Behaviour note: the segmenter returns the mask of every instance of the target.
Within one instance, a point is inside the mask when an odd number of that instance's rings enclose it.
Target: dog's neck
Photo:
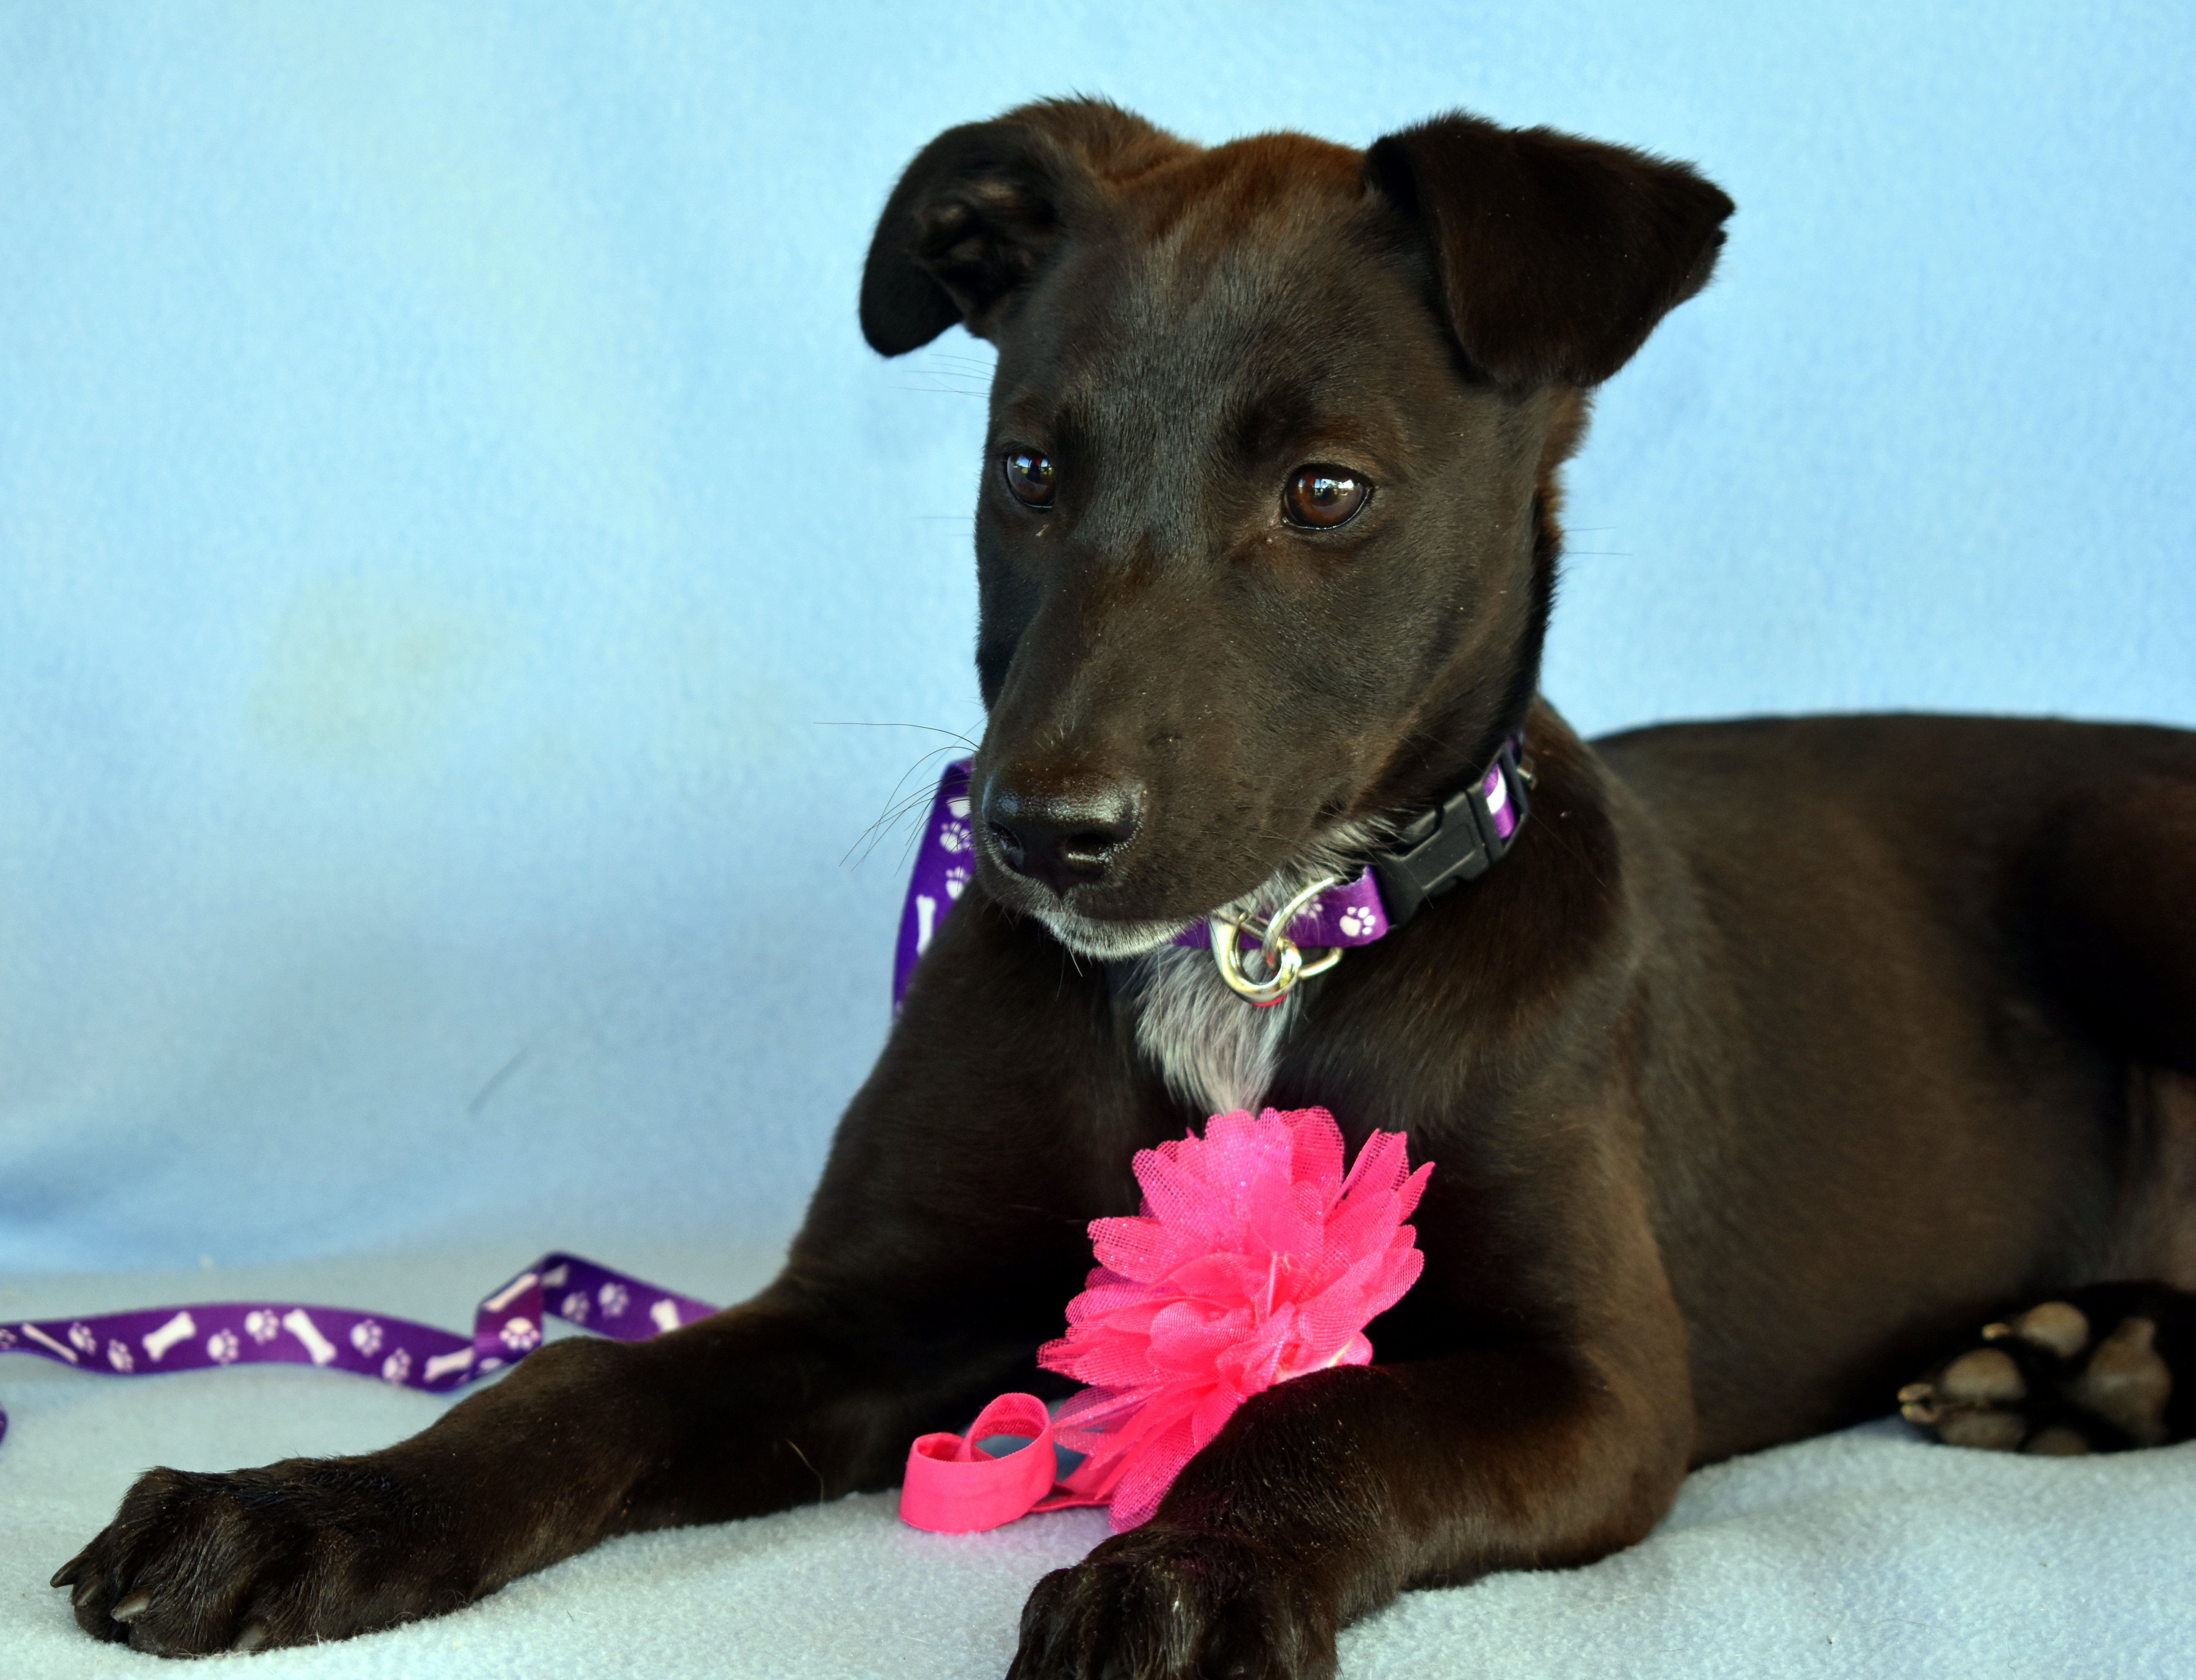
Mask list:
[[[1272,1081],[1283,1043],[1303,1003],[1295,993],[1270,1008],[1252,1006],[1224,986],[1208,953],[1171,944],[1113,965],[1118,994],[1132,1013],[1138,1053],[1159,1072],[1174,1099],[1203,1115],[1257,1110]]]
[[[1349,878],[1370,858],[1392,921],[1400,926],[1427,900],[1474,878],[1503,856],[1523,824],[1531,776],[1521,727],[1508,733],[1495,760],[1425,812],[1400,812],[1339,827],[1316,847],[1219,912],[1222,917],[1267,916],[1323,877]],[[1108,971],[1113,994],[1132,1011],[1136,1045],[1177,1100],[1207,1114],[1257,1108],[1268,1088],[1290,1030],[1305,1006],[1302,984],[1268,1007],[1251,1004],[1224,984],[1205,947],[1176,943],[1118,963]]]
[[[1139,1053],[1157,1070],[1176,1100],[1207,1115],[1243,1110],[1256,1111],[1269,1084],[1291,1026],[1303,1009],[1303,984],[1269,1007],[1253,1005],[1228,989],[1219,975],[1208,947],[1168,944],[1110,966],[1109,973],[1115,996],[1132,1014]],[[1272,876],[1258,888],[1221,909],[1224,915],[1268,915],[1323,876],[1352,875],[1394,831],[1384,823],[1344,824],[1321,845]]]

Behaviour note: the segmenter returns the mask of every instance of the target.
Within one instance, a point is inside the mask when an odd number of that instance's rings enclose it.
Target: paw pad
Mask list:
[[[2009,1324],[1986,1325],[1982,1333],[1986,1339],[1998,1339],[2009,1335],[2065,1358],[2073,1358],[2087,1345],[2090,1333],[2087,1316],[2071,1303],[2049,1301],[2018,1316]]]
[[[1945,1400],[1956,1406],[1987,1406],[2014,1403],[2026,1398],[2026,1387],[2012,1357],[1997,1348],[1973,1350],[1954,1360],[1937,1380],[1937,1393]]]
[[[2164,1410],[2172,1388],[2172,1373],[2153,1348],[2157,1325],[2147,1317],[2130,1317],[2101,1342],[2072,1388],[2072,1399],[2123,1431],[2139,1445],[2155,1445],[2164,1438]]]

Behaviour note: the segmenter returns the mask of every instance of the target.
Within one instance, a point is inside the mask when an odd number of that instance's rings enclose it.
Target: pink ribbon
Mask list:
[[[1029,1513],[1107,1503],[1111,1488],[1082,1487],[1075,1472],[1056,1484],[1052,1419],[1043,1400],[1030,1394],[1011,1392],[987,1404],[964,1435],[939,1431],[918,1437],[910,1449],[899,1513],[909,1525],[935,1533],[965,1533],[995,1528]],[[1002,1436],[1022,1438],[1021,1446],[996,1457],[978,1443]]]

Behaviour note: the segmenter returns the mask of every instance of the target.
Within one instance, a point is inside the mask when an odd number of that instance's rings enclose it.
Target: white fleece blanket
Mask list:
[[[1348,1680],[1459,1675],[1575,1680],[1582,1674],[1751,1680],[1761,1676],[2155,1677],[2180,1680],[2196,1670],[2196,1445],[2089,1460],[2032,1458],[1936,1447],[1888,1419],[1698,1472],[1646,1543],[1586,1569],[1500,1575],[1465,1588],[1413,1593],[1344,1635],[1341,1666]],[[1077,1560],[1108,1533],[1102,1512],[1063,1511],[973,1537],[926,1535],[898,1521],[893,1495],[878,1493],[736,1524],[624,1539],[523,1581],[454,1616],[338,1644],[250,1658],[263,1680],[481,1680],[488,1677],[794,1677],[797,1680],[997,1680],[1010,1659],[1020,1603],[1039,1574]],[[249,1367],[144,1379],[108,1379],[15,1358],[0,1361],[0,1388],[14,1419],[0,1468],[0,1674],[38,1680],[154,1671],[157,1660],[89,1640],[44,1579],[105,1521],[132,1475],[152,1463],[214,1469],[288,1455],[365,1451],[426,1425],[446,1401],[298,1367]],[[298,1295],[465,1324],[471,1302],[464,1277],[491,1279],[532,1256],[467,1252],[215,1273],[0,1280],[0,1313],[56,1314],[212,1296]],[[671,1285],[731,1297],[768,1276],[767,1256],[636,1244],[626,1255]]]

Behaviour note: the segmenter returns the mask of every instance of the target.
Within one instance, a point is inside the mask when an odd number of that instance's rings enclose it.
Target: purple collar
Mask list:
[[[1330,951],[1372,944],[1410,919],[1426,901],[1482,874],[1510,850],[1528,817],[1531,772],[1520,732],[1511,734],[1482,774],[1401,827],[1392,846],[1378,852],[1354,880],[1326,889],[1294,914],[1285,932],[1285,944]],[[974,859],[968,759],[946,765],[923,828],[905,899],[895,957],[893,998],[895,1015],[917,961],[971,877]],[[1202,920],[1174,938],[1173,944],[1193,948],[1212,946],[1217,956],[1227,940]],[[1288,984],[1266,997],[1256,995],[1271,986],[1238,989],[1255,1002],[1276,1002]],[[1263,930],[1255,925],[1243,931],[1262,943]],[[1223,976],[1231,965],[1221,956]]]
[[[1325,891],[1292,918],[1284,932],[1301,947],[1332,949],[1370,944],[1384,937],[1393,925],[1372,869],[1362,869],[1355,879]],[[1209,922],[1200,921],[1176,936],[1170,943],[1178,946],[1205,949],[1210,943]]]

